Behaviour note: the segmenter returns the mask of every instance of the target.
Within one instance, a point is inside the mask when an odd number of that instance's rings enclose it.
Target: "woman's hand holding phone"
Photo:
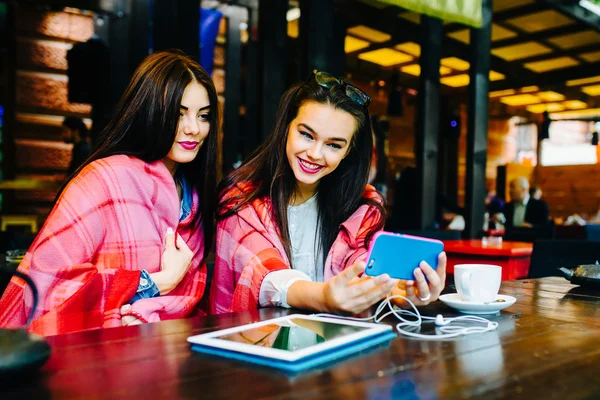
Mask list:
[[[392,295],[400,295],[406,297],[416,306],[423,306],[437,300],[445,285],[447,257],[445,252],[441,252],[438,256],[438,265],[436,271],[427,263],[423,261],[414,272],[415,280],[398,280],[396,285],[392,291]],[[396,298],[393,303],[401,307],[408,307],[408,303],[404,299]]]
[[[339,274],[324,283],[324,294],[325,304],[328,312],[340,314],[358,314],[368,309],[379,301],[387,297],[396,285],[396,280],[391,278],[386,274],[371,278],[366,276],[358,277],[365,269],[365,263],[361,261],[356,263],[349,267]]]

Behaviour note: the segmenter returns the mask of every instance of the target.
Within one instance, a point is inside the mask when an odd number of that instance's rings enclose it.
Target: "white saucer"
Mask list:
[[[456,309],[460,312],[468,314],[494,314],[510,306],[516,302],[516,298],[506,295],[497,294],[497,299],[505,300],[501,302],[484,303],[480,302],[469,302],[463,301],[457,293],[452,294],[448,294],[442,295],[438,298],[447,305]]]

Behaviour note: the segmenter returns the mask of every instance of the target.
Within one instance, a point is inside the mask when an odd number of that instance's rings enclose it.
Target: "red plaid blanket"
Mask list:
[[[278,233],[277,227],[270,211],[271,207],[269,198],[262,198],[243,208],[236,214],[219,222],[217,226],[216,239],[216,256],[214,274],[209,300],[211,313],[235,312],[257,308],[260,288],[264,278],[270,271],[291,268]],[[364,242],[367,235],[381,220],[381,215],[377,208],[367,205],[361,205],[350,218],[341,225],[341,229],[328,254],[325,265],[324,280],[329,279],[357,261],[365,258],[368,248]],[[362,197],[383,200],[372,186],[367,186]],[[225,195],[223,199],[232,198],[241,193],[238,189]]]
[[[188,272],[177,288],[165,296],[136,301],[132,307],[132,314],[147,322],[185,317],[193,313],[205,289],[206,267],[203,258],[203,236],[200,222],[191,222],[198,211],[198,197],[195,191],[191,215],[179,223],[180,204],[173,179],[163,162],[146,163],[134,157],[118,155],[93,162],[69,183],[20,265],[18,269],[32,278],[38,288],[40,300],[30,330],[43,335],[52,335],[76,331],[121,325],[120,307],[132,298],[137,288],[141,268],[151,273],[160,270],[164,235],[168,227],[175,228],[196,255]],[[0,326],[13,328],[23,326],[32,308],[32,295],[21,279],[13,278],[0,301]]]

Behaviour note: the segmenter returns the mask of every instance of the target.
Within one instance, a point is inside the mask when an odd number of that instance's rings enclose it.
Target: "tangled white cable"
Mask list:
[[[445,318],[439,313],[436,317],[422,316],[416,307],[410,300],[403,296],[395,295],[387,298],[378,306],[373,316],[364,318],[344,317],[338,315],[328,314],[315,314],[318,316],[323,316],[360,321],[373,321],[378,323],[391,314],[401,321],[395,326],[399,333],[407,336],[430,340],[434,340],[454,338],[463,335],[468,335],[488,332],[497,329],[499,323],[477,316],[470,316],[468,315],[455,317]],[[405,327],[419,327],[426,322],[434,322],[437,328],[441,334],[431,335],[427,335],[404,330]],[[397,298],[401,298],[407,301],[415,312],[404,310],[392,304],[391,300]],[[486,326],[471,326],[459,325],[449,326],[454,322],[482,323]],[[406,319],[401,315],[408,315],[417,319],[411,320]],[[384,312],[386,305],[390,311]]]

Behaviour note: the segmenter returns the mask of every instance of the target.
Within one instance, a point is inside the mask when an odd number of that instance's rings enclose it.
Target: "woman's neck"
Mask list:
[[[294,194],[291,199],[289,205],[296,206],[304,203],[308,200],[314,196],[317,191],[318,187],[318,182],[310,185],[298,183],[298,190]]]
[[[177,170],[178,165],[179,164],[174,161],[168,158],[164,158],[162,161],[169,171],[172,177],[173,176],[174,177]]]

